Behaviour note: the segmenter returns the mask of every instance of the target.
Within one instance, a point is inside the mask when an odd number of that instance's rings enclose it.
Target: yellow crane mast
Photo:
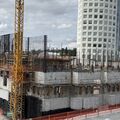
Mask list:
[[[24,0],[15,0],[15,23],[14,44],[13,60],[14,62],[13,61],[12,77],[11,89],[10,100],[10,109],[12,113],[12,119],[14,120],[21,119],[22,117],[22,108],[23,102],[22,104],[23,100],[22,101],[23,97],[23,69],[22,60],[23,44],[23,33],[24,17]]]

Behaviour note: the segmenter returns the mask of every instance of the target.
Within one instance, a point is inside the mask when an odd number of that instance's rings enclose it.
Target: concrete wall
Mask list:
[[[9,91],[2,89],[0,89],[0,98],[4,99],[8,101],[9,99]]]
[[[104,98],[105,104],[111,105],[120,104],[120,94],[106,94],[105,96],[104,94]]]
[[[98,96],[90,96],[88,97],[72,97],[71,100],[71,108],[73,109],[77,109],[86,108],[84,109],[94,108],[98,107],[100,104],[100,100],[99,102],[100,97]]]
[[[100,78],[100,72],[93,72],[95,73],[89,72],[73,72],[73,83],[76,84],[80,84],[81,82],[88,83],[92,83],[96,81],[94,80],[99,80]]]
[[[101,76],[101,72],[73,72],[73,83],[76,84],[85,83],[89,83],[100,82]],[[103,75],[102,79],[106,82],[111,83],[120,82],[120,73],[116,71],[114,72],[115,71],[110,71],[108,72],[104,72]]]
[[[102,96],[103,95],[96,96],[92,96],[86,97],[88,96],[84,97],[86,96],[82,97],[73,97],[72,96],[71,101],[70,104],[71,102],[70,107],[73,109],[79,109],[83,108],[87,109],[92,108],[97,108],[98,106],[107,105],[111,105],[120,104],[120,94],[116,94],[118,93],[114,94],[105,94]]]
[[[70,107],[73,109],[82,109],[83,105],[83,100],[85,100],[81,97],[72,97],[70,103]]]
[[[67,97],[63,97],[65,98],[56,98],[46,99],[42,99],[42,111],[47,111],[61,109],[70,107],[69,106],[69,98]]]
[[[70,72],[50,72],[46,73],[40,72],[36,72],[35,74],[35,78],[36,82],[35,80],[36,83],[47,84],[69,84],[71,79],[71,77]]]
[[[120,72],[114,71],[116,72],[112,71],[107,73],[108,82],[112,83],[116,82],[120,82]]]

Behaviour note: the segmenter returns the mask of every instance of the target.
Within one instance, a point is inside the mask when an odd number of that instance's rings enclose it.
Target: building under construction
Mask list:
[[[22,114],[23,118],[32,118],[39,117],[45,115],[63,112],[73,110],[87,109],[91,109],[97,108],[101,106],[107,105],[107,106],[120,104],[120,85],[119,62],[113,62],[112,67],[105,67],[103,68],[98,65],[98,66],[91,65],[86,67],[81,65],[79,60],[77,60],[77,64],[75,58],[71,56],[67,56],[63,54],[56,54],[55,50],[51,52],[50,48],[48,47],[47,40],[47,36],[45,36],[24,38],[24,49],[22,58],[22,62],[24,67],[23,81],[23,91],[24,89],[23,99]],[[6,35],[2,35],[0,38],[0,96],[0,106],[7,114],[11,111],[9,106],[10,102],[11,86],[12,72],[13,58],[13,34]],[[35,41],[39,41],[37,43],[39,47],[34,48],[33,45]]]
[[[94,60],[92,58],[92,65],[89,58],[89,65],[84,64],[84,56],[81,63],[81,58],[77,59],[67,54],[63,54],[62,50],[58,55],[58,51],[52,50],[48,47],[47,40],[47,36],[33,37],[27,37],[23,38],[24,24],[24,0],[15,0],[15,29],[14,34],[9,34],[0,36],[0,106],[7,114],[11,113],[13,120],[32,118],[40,117],[40,116],[53,114],[56,113],[74,110],[87,109],[93,109],[98,108],[102,106],[107,106],[116,105],[120,104],[120,75],[119,58],[116,63],[116,61],[112,61],[110,66],[107,64],[109,60],[106,60],[106,64],[104,64],[104,59],[102,64],[93,64]],[[102,57],[104,58],[104,53]],[[83,63],[83,65],[80,64]]]

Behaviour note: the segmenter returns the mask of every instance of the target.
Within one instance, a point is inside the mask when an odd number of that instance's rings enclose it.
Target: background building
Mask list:
[[[119,35],[119,28],[120,30],[119,23],[120,13],[119,0],[78,0],[78,15],[77,42],[77,54],[78,58],[80,58],[81,63],[89,63],[91,59],[91,63],[95,62],[96,61],[100,61],[103,65],[103,61],[114,61],[116,57],[117,59],[118,54],[119,40],[120,36]]]

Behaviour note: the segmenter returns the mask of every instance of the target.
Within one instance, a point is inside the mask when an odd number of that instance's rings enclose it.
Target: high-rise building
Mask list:
[[[81,63],[89,63],[90,59],[92,62],[92,63],[96,61],[96,60],[101,62],[102,64],[104,60],[105,61],[115,60],[117,58],[118,54],[119,43],[120,35],[120,0],[78,0],[78,15],[77,34],[77,55],[79,59],[80,57]]]

